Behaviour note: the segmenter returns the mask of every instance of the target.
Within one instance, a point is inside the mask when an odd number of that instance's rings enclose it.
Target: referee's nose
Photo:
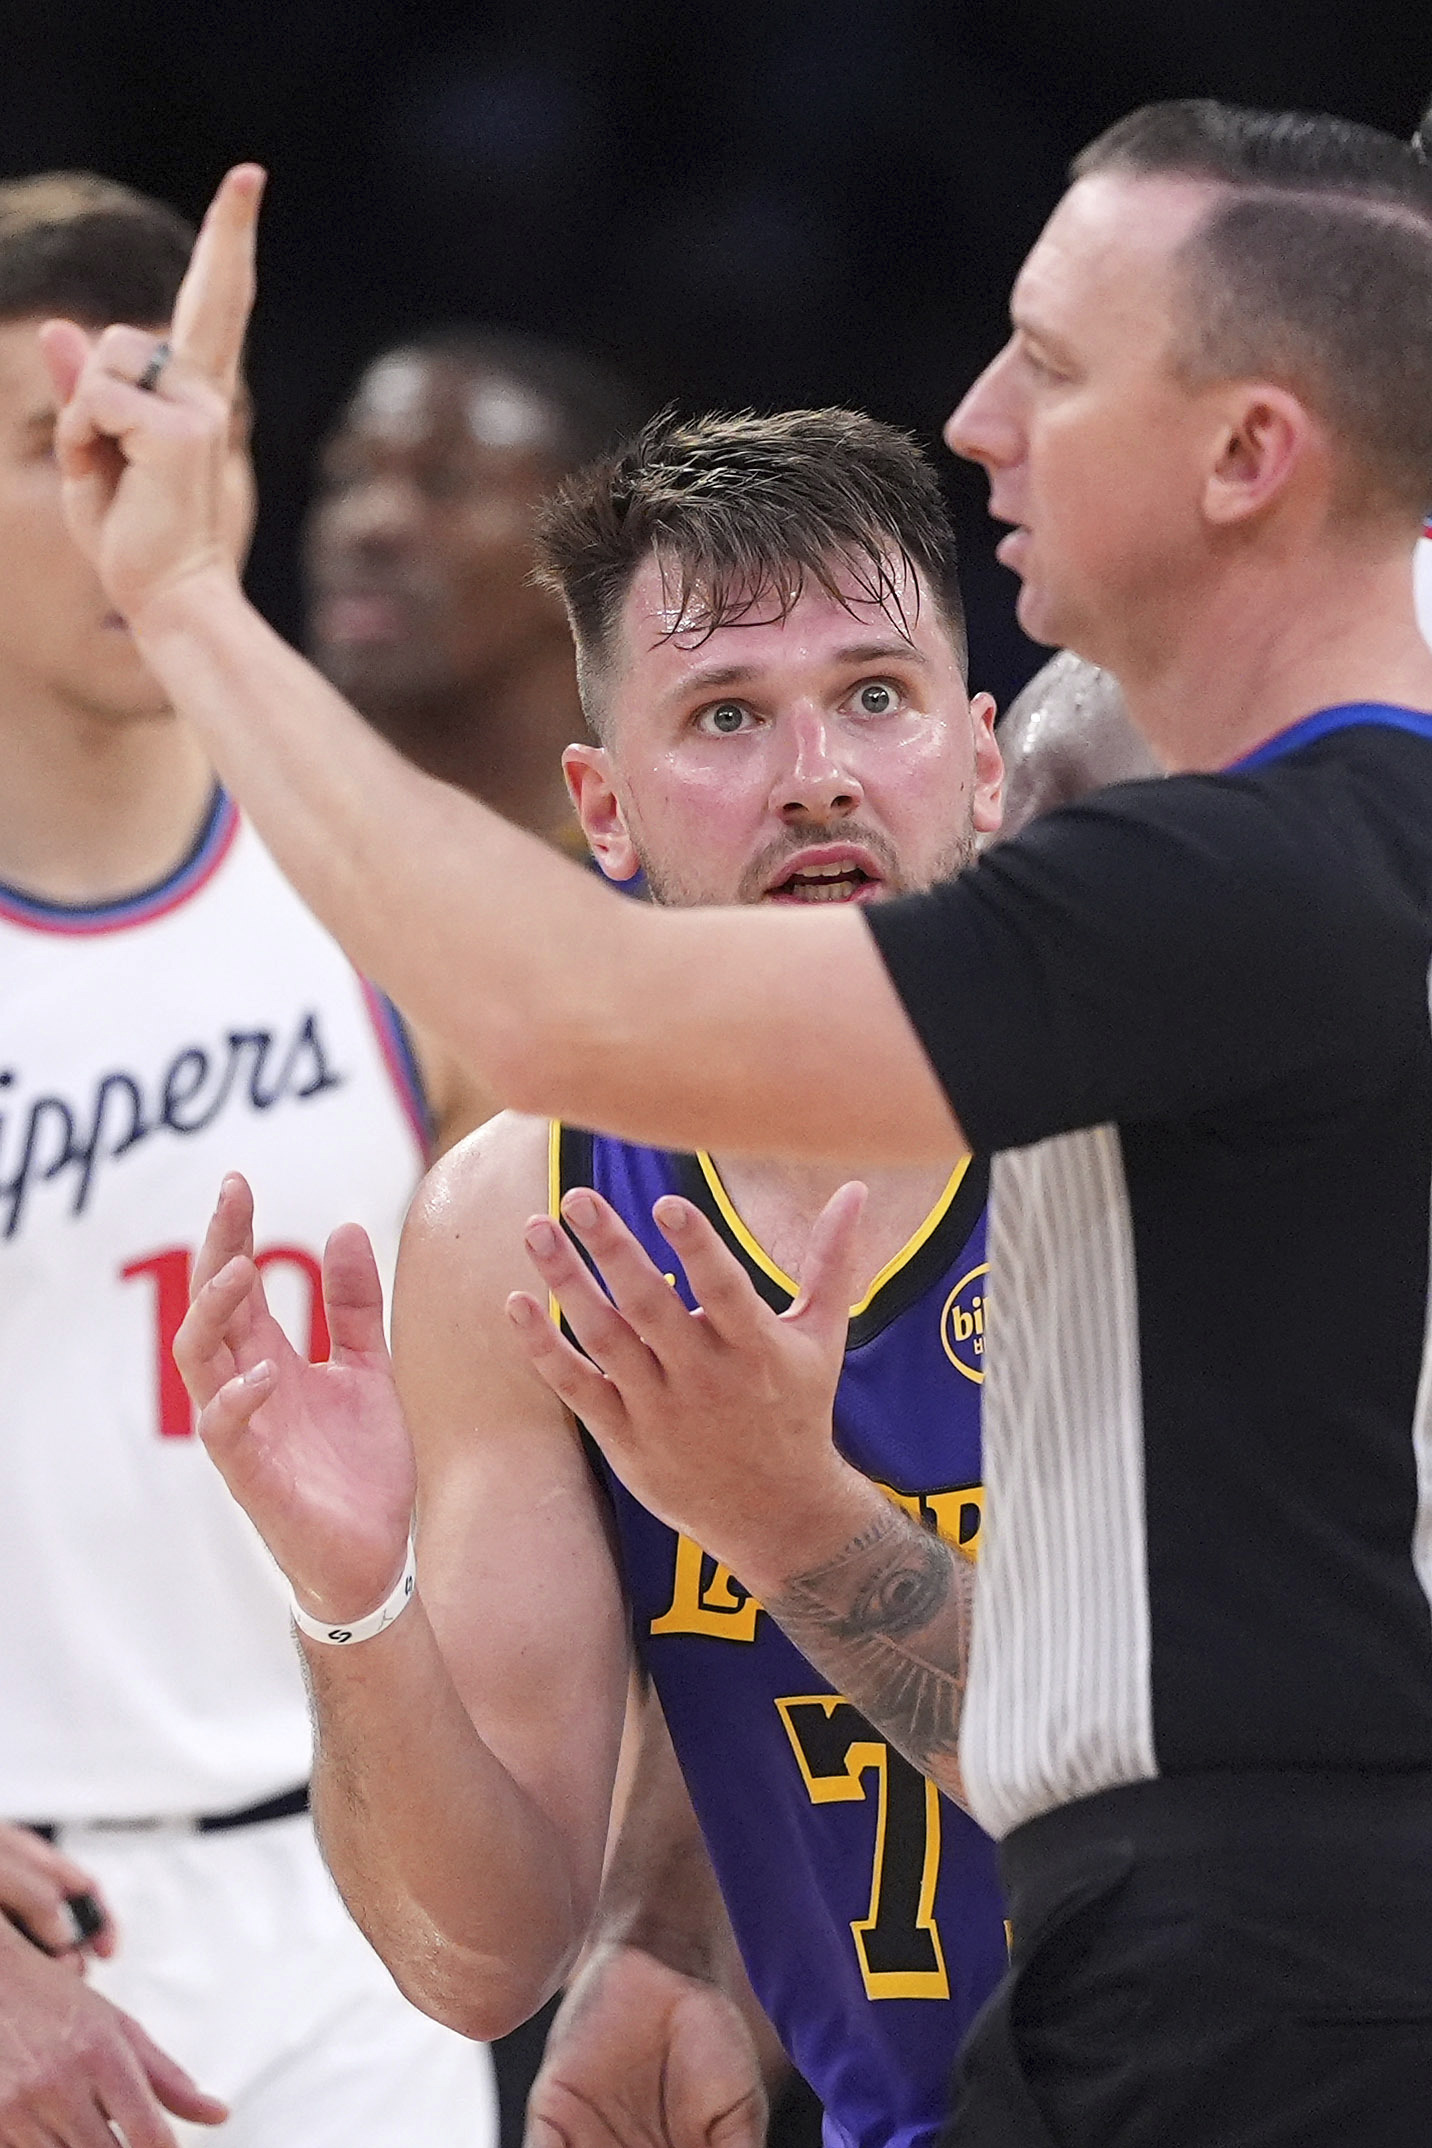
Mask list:
[[[770,801],[772,810],[790,823],[806,820],[831,821],[856,813],[864,800],[863,786],[839,753],[839,731],[814,707],[792,711],[786,728],[787,756],[773,784]]]

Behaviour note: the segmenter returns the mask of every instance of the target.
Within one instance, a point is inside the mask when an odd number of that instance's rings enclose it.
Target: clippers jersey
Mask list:
[[[395,1017],[360,980],[226,798],[219,797],[195,853],[173,878],[136,898],[92,910],[45,905],[0,887],[0,1629],[0,1815],[41,1820],[121,1819],[241,1808],[305,1780],[312,1742],[282,1580],[198,1441],[169,1346],[187,1303],[191,1267],[225,1170],[241,1169],[255,1187],[257,1254],[275,1309],[299,1347],[327,1355],[317,1265],[329,1229],[354,1216],[370,1230],[385,1277],[424,1152],[420,1102]]]
[[[640,1506],[592,1449],[614,1509],[637,1649],[655,1684],[753,1986],[792,2059],[825,2105],[827,2141],[877,2148],[932,2139],[947,2114],[952,2062],[971,2017],[1003,1973],[1007,1954],[993,1846],[967,1815],[947,1801],[814,1670],[735,1577]],[[847,1458],[906,1508],[973,1556],[981,1518],[979,1400],[983,1352],[985,1167],[977,1161],[957,1172],[931,1216],[854,1311],[835,1406],[836,1441]],[[558,1127],[553,1140],[553,1193],[591,1184],[614,1206],[654,1260],[668,1273],[675,1256],[650,1219],[653,1202],[669,1191],[690,1197],[713,1222],[768,1304],[783,1310],[795,1292],[742,1226],[709,1159],[676,1156]],[[694,1301],[679,1271],[674,1280],[688,1306]]]

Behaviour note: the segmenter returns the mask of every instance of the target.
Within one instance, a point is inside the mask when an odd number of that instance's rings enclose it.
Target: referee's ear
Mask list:
[[[1204,484],[1203,509],[1206,521],[1215,528],[1228,528],[1250,522],[1309,490],[1312,481],[1320,514],[1331,482],[1332,446],[1325,429],[1296,394],[1274,383],[1235,382],[1223,385],[1211,466]]]

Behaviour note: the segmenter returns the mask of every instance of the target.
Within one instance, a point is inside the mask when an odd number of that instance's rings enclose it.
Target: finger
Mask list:
[[[254,1300],[262,1301],[262,1285],[253,1261],[237,1254],[197,1293],[177,1331],[173,1345],[173,1359],[195,1404],[202,1409],[224,1385],[245,1368],[243,1361],[254,1326]]]
[[[595,1262],[609,1298],[636,1333],[662,1358],[679,1349],[692,1336],[692,1317],[662,1269],[658,1268],[625,1222],[602,1197],[589,1188],[576,1188],[563,1197],[561,1215]],[[583,1276],[590,1272],[569,1250],[568,1257]]]
[[[682,1264],[688,1282],[711,1328],[725,1340],[746,1340],[754,1329],[775,1317],[760,1298],[743,1267],[694,1204],[678,1196],[663,1196],[653,1207],[653,1218]]]
[[[58,404],[62,407],[72,396],[89,356],[92,340],[86,330],[71,320],[55,319],[44,322],[38,332],[39,344],[53,383]]]
[[[205,377],[169,380],[165,394],[152,392],[96,364],[92,356],[55,425],[56,455],[63,477],[87,474],[100,447],[112,452],[111,444],[117,444],[127,465],[150,463],[177,444],[208,438],[227,421],[227,408]],[[148,338],[145,347],[152,351],[154,339]]]
[[[103,330],[93,346],[90,361],[95,368],[132,387],[137,385],[156,355],[156,337],[153,328],[139,328],[126,325],[111,325]]]
[[[34,2148],[115,2148],[116,2137],[94,2095],[81,2080],[62,2095],[53,2109],[48,2110],[44,2130],[14,2136],[5,2133],[4,2148],[11,2148],[12,2138],[18,2148],[28,2148],[33,2139]]]
[[[627,1418],[620,1391],[603,1373],[568,1342],[535,1299],[525,1293],[513,1293],[506,1302],[506,1310],[524,1354],[547,1386],[599,1441],[619,1439]]]
[[[600,1370],[623,1385],[649,1379],[659,1371],[658,1362],[627,1318],[615,1307],[570,1241],[550,1217],[533,1217],[524,1234],[529,1256],[550,1293],[555,1297],[574,1338]]]
[[[126,2014],[116,2010],[121,2028],[147,2083],[167,2111],[184,2120],[209,2125],[220,2123],[228,2116],[228,2108],[221,2100],[202,2090],[185,2070],[153,2041],[139,2024]],[[168,2142],[169,2129],[165,2126],[162,2137]],[[139,2147],[131,2135],[131,2148]]]
[[[858,1293],[857,1251],[856,1238],[868,1191],[862,1183],[854,1180],[837,1189],[813,1224],[802,1267],[800,1292],[786,1317],[815,1332],[843,1336],[848,1326],[849,1311]]]
[[[247,1182],[239,1173],[228,1173],[222,1180],[213,1215],[196,1259],[191,1279],[191,1299],[197,1296],[207,1282],[238,1253],[253,1257],[253,1195]]]
[[[354,1360],[387,1362],[388,1354],[384,1328],[382,1287],[372,1246],[367,1234],[356,1223],[341,1226],[329,1236],[323,1259],[323,1291],[331,1345],[331,1360],[336,1363]]]
[[[258,166],[246,164],[232,168],[221,182],[205,216],[176,301],[170,339],[175,358],[184,367],[193,369],[230,397],[237,382],[246,328],[254,297],[257,218],[266,174]]]
[[[241,1444],[257,1411],[273,1392],[277,1379],[277,1369],[271,1360],[264,1360],[227,1381],[211,1398],[199,1413],[195,1429],[203,1445],[227,1481],[236,1450]]]
[[[41,1835],[26,1827],[0,1821],[0,1886],[8,1885],[10,1879],[29,1871],[62,1893],[99,1892],[92,1875]]]

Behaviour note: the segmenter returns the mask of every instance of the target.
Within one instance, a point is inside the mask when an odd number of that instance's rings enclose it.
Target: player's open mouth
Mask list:
[[[881,884],[878,879],[853,862],[845,862],[801,867],[768,890],[765,900],[809,903],[859,900],[863,892],[875,893]]]

